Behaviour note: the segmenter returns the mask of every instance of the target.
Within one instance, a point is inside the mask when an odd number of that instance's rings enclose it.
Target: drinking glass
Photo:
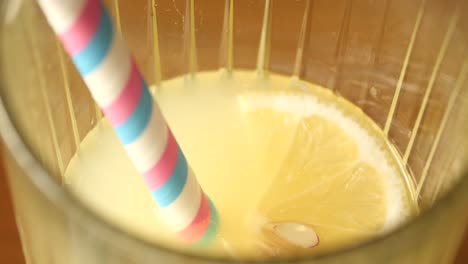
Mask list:
[[[291,263],[450,263],[454,257],[468,218],[468,140],[466,136],[468,125],[468,15],[468,2],[463,0],[303,0],[293,1],[271,0],[107,0],[106,4],[120,32],[131,50],[148,83],[158,85],[163,81],[177,76],[222,68],[257,70],[260,74],[270,72],[291,76],[324,86],[357,105],[378,124],[400,153],[404,163],[412,173],[411,179],[416,187],[414,195],[421,209],[420,215],[392,232],[363,243],[317,256],[290,260]],[[94,212],[64,187],[64,171],[83,139],[102,117],[79,75],[46,22],[34,0],[3,0],[0,4],[0,129],[2,139],[2,154],[12,194],[18,227],[27,263],[227,263],[235,260],[196,256],[168,249],[161,245],[153,244],[120,229]]]

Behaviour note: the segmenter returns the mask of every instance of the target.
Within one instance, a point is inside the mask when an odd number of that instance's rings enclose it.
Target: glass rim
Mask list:
[[[47,171],[31,152],[22,139],[11,120],[5,107],[2,96],[0,94],[0,135],[6,148],[12,156],[19,167],[24,173],[27,179],[34,187],[44,197],[73,221],[77,223],[89,231],[95,231],[94,234],[103,241],[119,248],[123,247],[122,244],[129,244],[132,250],[136,249],[151,254],[165,254],[173,256],[178,256],[195,260],[225,263],[267,263],[284,262],[293,263],[322,260],[345,255],[349,253],[365,249],[394,237],[422,223],[432,215],[436,214],[447,200],[468,189],[468,178],[465,172],[459,180],[458,184],[454,184],[450,190],[442,195],[430,208],[423,211],[415,217],[387,233],[364,241],[357,244],[313,256],[307,256],[291,259],[241,260],[225,257],[203,256],[169,248],[157,243],[153,243],[120,228],[96,213],[80,199],[65,188],[53,177]]]

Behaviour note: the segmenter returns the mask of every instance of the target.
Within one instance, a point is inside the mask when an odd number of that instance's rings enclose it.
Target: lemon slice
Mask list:
[[[264,160],[265,164],[273,164],[267,173],[275,173],[274,179],[266,189],[257,207],[258,212],[270,227],[264,227],[261,233],[262,247],[267,248],[266,252],[273,256],[303,253],[314,253],[338,248],[355,243],[390,230],[415,213],[411,193],[408,188],[407,174],[379,128],[361,111],[350,103],[318,87],[315,91],[307,92],[298,90],[286,92],[282,91],[266,90],[245,93],[239,97],[239,103],[252,123],[253,131],[270,139]],[[271,228],[272,223],[302,223],[311,229],[309,237],[296,234],[298,226],[279,226],[272,224],[277,228]],[[316,240],[321,242],[318,246],[303,247],[291,246]]]

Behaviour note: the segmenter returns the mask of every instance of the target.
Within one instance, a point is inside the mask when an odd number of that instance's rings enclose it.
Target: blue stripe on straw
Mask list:
[[[215,206],[214,205],[212,201],[207,197],[209,202],[210,208],[210,222],[207,229],[202,237],[197,241],[195,245],[198,247],[204,248],[204,247],[208,246],[210,242],[212,242],[215,237],[217,233],[219,221]]]
[[[92,72],[103,61],[107,54],[110,48],[112,41],[113,33],[113,29],[112,22],[106,10],[101,6],[101,12],[100,19],[97,32],[95,34],[92,38],[90,42],[86,47],[72,58],[81,74],[85,76]]]
[[[115,130],[123,144],[127,145],[133,142],[141,135],[148,125],[150,121],[152,113],[153,103],[152,97],[144,81],[142,79],[141,83],[142,87],[142,94],[136,107],[133,113],[121,124],[115,128]]]
[[[187,181],[187,177],[188,171],[187,163],[183,154],[178,146],[178,154],[176,166],[172,174],[168,180],[159,189],[152,191],[152,194],[158,203],[158,205],[162,208],[169,206],[170,204],[178,198],[184,187]]]

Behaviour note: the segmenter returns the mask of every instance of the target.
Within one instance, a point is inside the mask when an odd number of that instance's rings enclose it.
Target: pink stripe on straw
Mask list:
[[[103,108],[103,110],[113,126],[115,127],[123,123],[134,111],[137,106],[142,94],[143,88],[142,79],[138,71],[136,64],[133,61],[131,68],[130,74],[124,89],[123,89],[118,97],[109,105]]]
[[[168,136],[166,146],[161,158],[152,168],[143,174],[145,180],[147,184],[151,191],[155,190],[159,188],[166,183],[172,174],[175,168],[177,162],[178,150],[177,144],[171,132],[168,128]]]
[[[75,21],[66,32],[60,34],[59,37],[62,41],[66,49],[72,56],[80,52],[89,43],[96,32],[98,28],[100,17],[100,1],[88,0],[80,14]]]
[[[201,238],[209,226],[211,213],[209,201],[203,191],[201,193],[202,197],[197,215],[196,216],[190,225],[183,230],[179,232],[182,237],[188,241],[195,241]]]

